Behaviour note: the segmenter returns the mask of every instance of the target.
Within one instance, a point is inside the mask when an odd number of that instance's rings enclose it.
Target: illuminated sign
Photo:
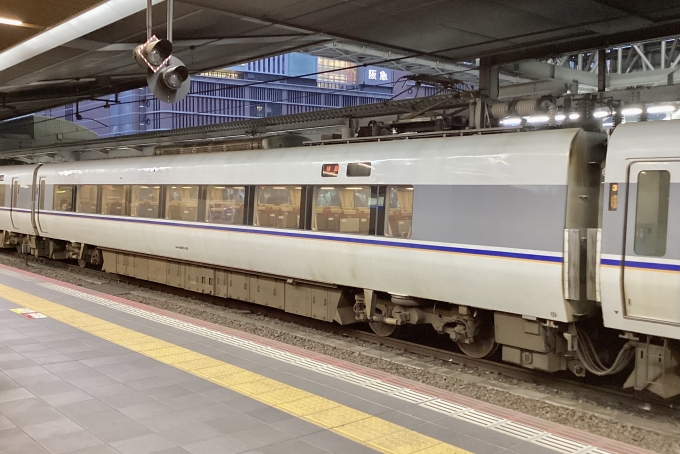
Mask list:
[[[324,164],[322,167],[322,177],[337,177],[339,173],[339,164]]]

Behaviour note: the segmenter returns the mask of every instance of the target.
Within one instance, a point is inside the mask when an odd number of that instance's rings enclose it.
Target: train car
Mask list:
[[[679,238],[667,226],[662,228],[663,209],[652,212],[625,234],[629,222],[636,222],[633,197],[639,181],[671,185],[667,174],[628,175],[631,160],[640,159],[643,172],[672,171],[672,146],[664,149],[665,168],[654,161],[656,140],[676,141],[680,134],[676,121],[619,126],[607,146],[606,135],[571,129],[489,134],[461,133],[460,137],[416,138],[266,150],[104,160],[3,168],[4,175],[31,175],[29,187],[32,203],[27,212],[18,199],[6,199],[0,220],[4,246],[57,259],[75,259],[110,272],[278,308],[309,317],[341,323],[368,322],[376,333],[390,336],[400,325],[431,324],[435,334],[448,335],[470,356],[485,357],[500,347],[503,360],[550,372],[568,369],[575,373],[615,374],[635,363],[628,385],[669,396],[680,393],[675,358],[680,331],[679,322],[662,309],[672,298],[677,275],[673,263]],[[21,228],[9,221],[16,213],[29,218]],[[644,273],[670,271],[652,282]],[[641,312],[625,301],[627,297],[644,307]],[[645,188],[641,201],[653,200],[653,194]],[[657,240],[635,240],[643,231]],[[657,238],[667,236],[663,252]],[[648,358],[664,359],[650,367]],[[655,142],[647,141],[647,130],[654,134]],[[604,365],[606,355],[617,358]],[[601,183],[605,167],[608,183]],[[630,235],[630,246],[620,241]]]

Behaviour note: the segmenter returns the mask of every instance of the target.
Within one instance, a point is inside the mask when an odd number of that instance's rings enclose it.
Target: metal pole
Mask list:
[[[617,49],[617,72],[618,74],[622,74],[623,56],[623,50],[621,46]]]
[[[166,1],[167,5],[167,40],[171,42],[172,42],[173,34],[173,0],[168,0]]]
[[[606,49],[600,49],[597,54],[598,72],[598,92],[604,92],[606,89],[606,80],[607,68],[606,53]]]
[[[581,53],[578,54],[577,64],[577,68],[578,70],[582,70],[583,68],[583,54]]]
[[[666,53],[666,41],[665,39],[661,41],[661,50],[660,63],[661,69],[665,69]]]
[[[152,0],[147,0],[146,18],[147,40],[151,39],[152,33]]]

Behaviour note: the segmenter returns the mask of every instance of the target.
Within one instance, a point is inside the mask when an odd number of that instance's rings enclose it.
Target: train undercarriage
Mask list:
[[[392,336],[404,325],[430,325],[438,333],[453,340],[463,353],[473,358],[499,356],[504,361],[527,368],[548,372],[569,371],[577,376],[630,374],[623,387],[640,391],[646,389],[666,399],[680,394],[680,346],[675,341],[603,329],[595,316],[575,323],[560,323],[528,317],[365,289],[357,289],[249,272],[176,261],[122,251],[102,249],[88,245],[2,231],[2,248],[14,248],[21,253],[57,260],[74,260],[82,267],[95,267],[109,273],[122,275],[206,294],[235,299],[278,309],[294,314],[344,325],[360,322],[367,323],[375,333],[381,336]],[[594,346],[608,345],[613,347],[605,351]]]

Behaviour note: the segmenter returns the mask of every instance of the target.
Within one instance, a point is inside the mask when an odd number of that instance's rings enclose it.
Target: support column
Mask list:
[[[598,62],[598,69],[597,67],[598,75],[598,92],[604,92],[606,88],[607,61],[606,58],[606,49],[600,49],[597,54]]]
[[[479,70],[479,99],[474,109],[474,115],[471,115],[471,119],[470,129],[478,129],[486,127],[487,109],[487,102],[498,99],[499,91],[499,67],[494,65],[486,58],[480,59]]]

